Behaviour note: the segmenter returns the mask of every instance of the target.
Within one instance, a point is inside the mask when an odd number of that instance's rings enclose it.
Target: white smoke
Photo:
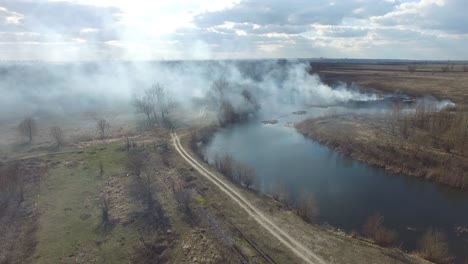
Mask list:
[[[236,108],[248,107],[239,91],[249,90],[262,105],[277,108],[284,104],[301,107],[313,104],[333,104],[356,100],[376,100],[376,95],[362,93],[343,85],[333,88],[321,82],[318,76],[309,74],[309,64],[292,61],[280,63],[276,60],[263,61],[185,61],[163,62],[113,62],[70,64],[56,64],[0,65],[0,94],[0,111],[5,115],[19,114],[26,115],[46,112],[53,113],[72,113],[94,109],[128,109],[133,94],[138,93],[156,83],[166,87],[173,97],[187,110],[192,111],[194,98],[202,99],[208,94],[214,81],[224,78],[235,90],[228,97]]]

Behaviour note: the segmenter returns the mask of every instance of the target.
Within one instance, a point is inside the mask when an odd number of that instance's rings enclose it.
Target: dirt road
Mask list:
[[[181,156],[195,169],[202,175],[212,182],[221,190],[225,193],[243,209],[256,221],[272,235],[282,243],[285,247],[289,249],[306,263],[323,264],[326,262],[297,240],[283,230],[264,214],[264,213],[254,206],[242,196],[239,192],[223,179],[208,170],[187,152],[185,150],[180,142],[178,135],[176,133],[172,133],[171,135],[174,147]]]

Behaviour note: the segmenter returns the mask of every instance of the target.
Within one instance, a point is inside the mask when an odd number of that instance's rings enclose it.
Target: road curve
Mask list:
[[[270,219],[248,201],[238,192],[223,180],[211,172],[202,165],[188,153],[184,149],[177,134],[175,133],[171,133],[172,142],[177,152],[194,168],[202,175],[215,184],[218,188],[224,192],[243,209],[256,221],[272,235],[280,241],[285,247],[289,249],[306,263],[315,264],[323,264],[327,263],[301,243],[280,228]]]

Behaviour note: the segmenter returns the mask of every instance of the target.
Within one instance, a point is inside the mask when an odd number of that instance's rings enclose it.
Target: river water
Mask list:
[[[258,181],[257,188],[262,192],[268,192],[274,183],[281,182],[288,188],[290,193],[296,193],[303,188],[314,194],[320,211],[319,224],[327,223],[334,227],[347,231],[355,230],[361,232],[363,224],[370,215],[379,212],[385,217],[385,226],[397,230],[404,249],[410,251],[415,249],[422,234],[429,227],[440,228],[448,234],[451,253],[457,256],[457,263],[468,258],[468,232],[457,236],[456,227],[468,228],[468,193],[456,190],[409,176],[387,173],[384,169],[371,167],[362,162],[355,161],[299,134],[294,128],[284,126],[291,122],[296,122],[307,117],[295,115],[284,115],[277,118],[279,123],[272,125],[262,124],[259,119],[225,128],[216,133],[211,141],[206,147],[205,152],[210,161],[217,154],[230,154],[236,159],[256,168]],[[330,109],[312,108],[308,110],[308,116],[315,116],[328,112],[340,112],[341,108]]]

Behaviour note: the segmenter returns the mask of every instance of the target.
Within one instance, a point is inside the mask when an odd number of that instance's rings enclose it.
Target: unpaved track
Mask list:
[[[220,189],[224,192],[234,201],[240,206],[265,229],[276,238],[287,248],[307,263],[318,264],[323,264],[326,262],[301,243],[281,229],[275,223],[249,202],[238,192],[223,180],[207,169],[202,165],[188,153],[184,149],[177,134],[173,132],[171,135],[174,146],[179,154],[194,168],[201,174],[216,185]]]

